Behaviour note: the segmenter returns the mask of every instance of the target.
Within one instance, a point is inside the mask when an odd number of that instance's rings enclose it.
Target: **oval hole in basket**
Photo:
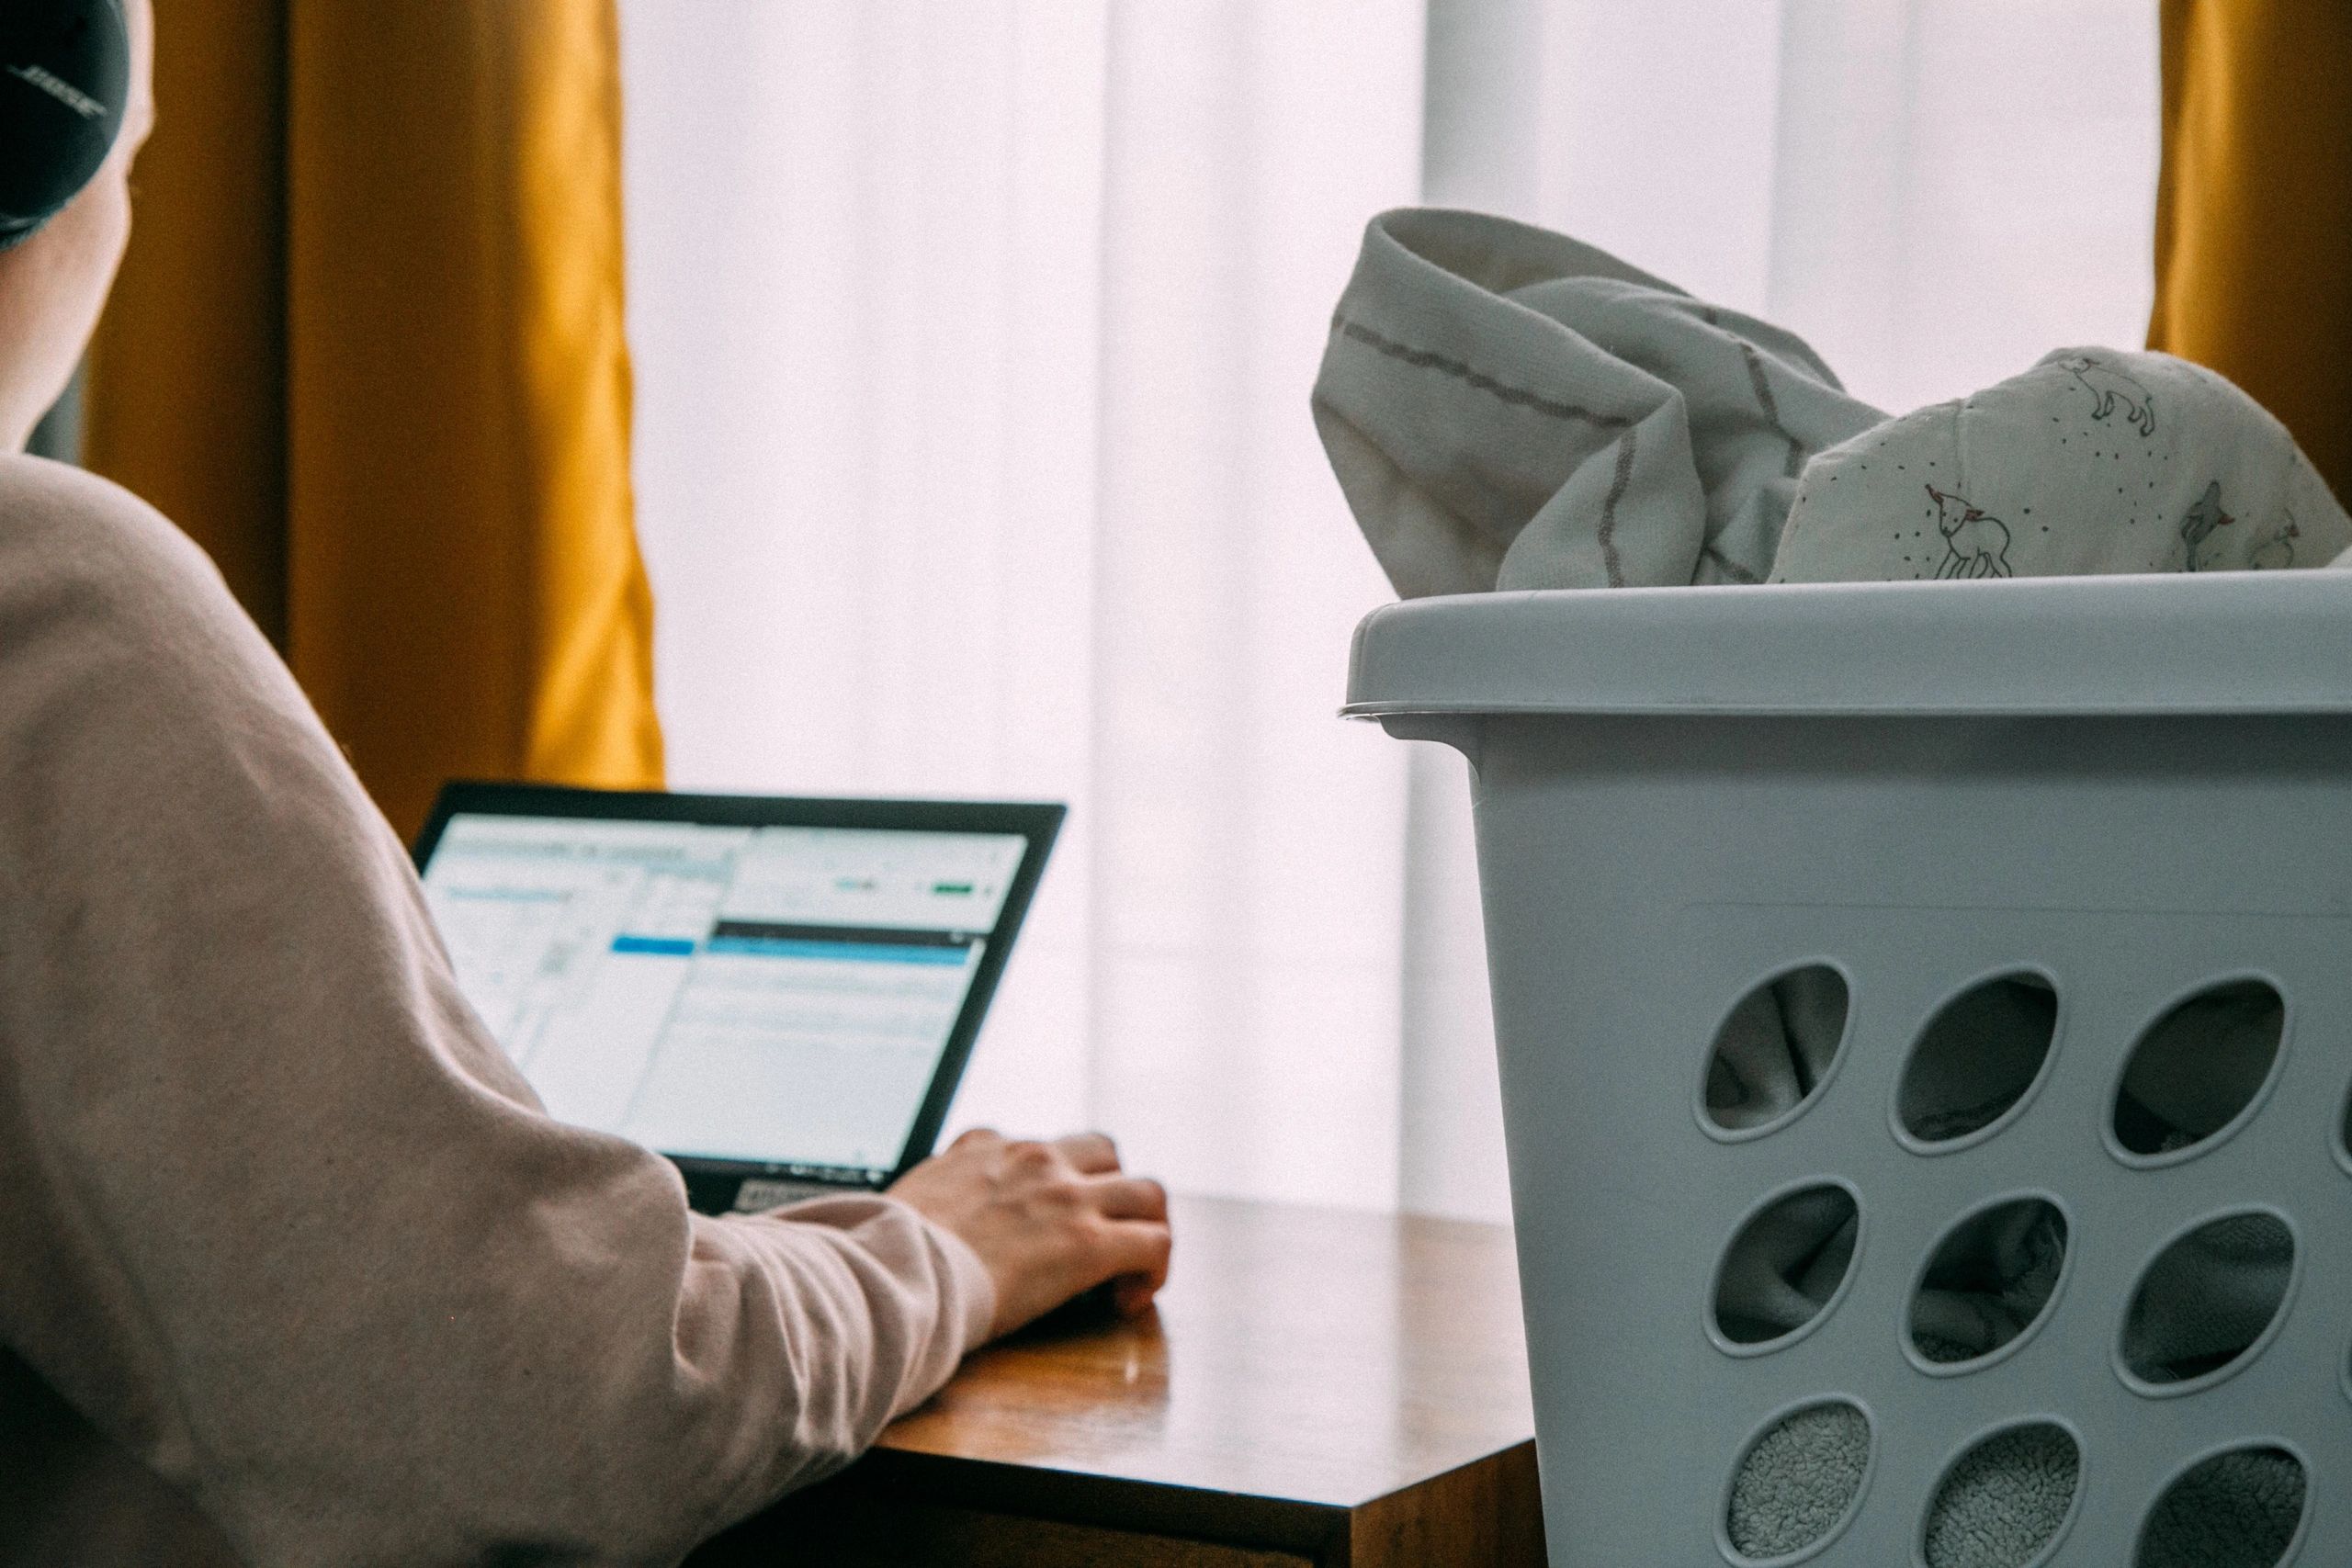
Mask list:
[[[2111,1126],[2119,1145],[2131,1155],[2154,1158],[2192,1149],[2233,1124],[2251,1106],[2270,1077],[2278,1055],[2284,1029],[2284,1005],[2276,988],[2258,979],[2239,979],[2208,987],[2173,1007],[2144,1031],[2132,1050],[2116,1093]]]
[[[1996,1203],[1961,1219],[1938,1240],[1910,1304],[1909,1332],[1912,1348],[1923,1360],[1937,1367],[1958,1369],[1994,1355],[2014,1343],[2039,1324],[2049,1309],[2064,1268],[2068,1237],[2067,1220],[2055,1204],[2041,1197],[2025,1197]]]
[[[1930,1145],[1962,1139],[1993,1124],[2018,1104],[2037,1081],[2049,1057],[2056,1025],[2057,997],[2049,978],[2032,972],[2018,972],[1979,982],[1947,1001],[1928,1021],[1905,1065],[1896,1104],[1901,1127],[1913,1138]]]
[[[2352,1092],[2347,1092],[2344,1111],[2338,1130],[2338,1155],[2348,1169],[2352,1169]]]
[[[2154,1506],[2142,1529],[2133,1568],[2276,1568],[2292,1549],[2308,1506],[2308,1475],[2301,1461],[2282,1448],[2257,1445],[2216,1454],[2195,1464],[2170,1483]]]
[[[2082,1455],[2073,1436],[2055,1423],[2037,1422],[2005,1428],[1974,1444],[1951,1466],[1935,1492],[1924,1527],[1922,1551],[1928,1568],[2026,1568],[2040,1561],[2068,1521],[2078,1489]]]
[[[1708,1122],[1727,1132],[1760,1132],[1783,1122],[1811,1101],[1834,1066],[1846,1036],[1850,995],[1844,976],[1827,964],[1815,964],[1793,969],[1756,987],[1735,1007],[1718,1031],[1711,1050],[1702,1105]]]
[[[2120,1359],[2130,1375],[2153,1392],[2169,1392],[2216,1381],[2262,1345],[2283,1308],[2294,1277],[2295,1244],[2292,1231],[2279,1215],[2252,1210],[2211,1219],[2170,1242],[2149,1264],[2133,1290],[2121,1335]]]
[[[1724,1522],[1726,1540],[1740,1561],[1750,1563],[1784,1562],[1826,1542],[1854,1512],[1868,1479],[1871,1442],[1870,1420],[1860,1407],[1848,1401],[1826,1401],[1792,1412],[1770,1425],[1746,1450],[1731,1483]]]
[[[1763,1206],[1742,1225],[1718,1264],[1711,1312],[1715,1330],[1732,1346],[1761,1349],[1786,1341],[1807,1328],[1833,1304],[1851,1269],[1861,1219],[1855,1196],[1843,1185],[1824,1181],[1790,1191]]]

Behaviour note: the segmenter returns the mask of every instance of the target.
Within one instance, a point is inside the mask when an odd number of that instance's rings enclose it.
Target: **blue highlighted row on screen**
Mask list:
[[[961,946],[944,947],[821,942],[721,936],[699,944],[707,953],[726,955],[814,959],[839,962],[889,963],[959,966],[965,964],[970,949]],[[610,948],[615,953],[684,957],[693,955],[698,945],[694,940],[624,935],[615,937]]]
[[[610,951],[619,953],[673,956],[691,956],[697,945],[692,939],[660,938],[622,934],[615,936]]]

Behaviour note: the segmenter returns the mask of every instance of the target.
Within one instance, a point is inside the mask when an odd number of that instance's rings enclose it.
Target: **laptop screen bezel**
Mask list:
[[[413,850],[413,865],[422,879],[450,821],[459,816],[530,817],[622,822],[677,822],[715,827],[849,829],[1020,836],[1025,845],[977,967],[887,1185],[931,1154],[1068,810],[1062,803],[852,797],[787,797],[618,790],[468,780],[446,784]],[[724,1211],[745,1181],[810,1180],[850,1187],[844,1178],[797,1165],[660,1152],[682,1171],[696,1209]]]

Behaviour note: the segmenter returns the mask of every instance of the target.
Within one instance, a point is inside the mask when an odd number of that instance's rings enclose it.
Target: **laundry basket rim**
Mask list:
[[[2091,716],[2352,714],[2352,570],[2321,570],[1914,582],[1562,590],[1428,597],[1379,607],[1357,626],[1343,716],[1364,719],[1417,716]]]

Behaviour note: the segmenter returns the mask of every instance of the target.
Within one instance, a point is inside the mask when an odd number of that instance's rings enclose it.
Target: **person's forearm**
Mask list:
[[[954,1235],[892,1199],[863,1196],[820,1199],[768,1216],[697,1220],[696,1259],[763,1275],[764,1293],[745,1292],[740,1307],[745,1329],[786,1350],[794,1364],[798,1393],[789,1430],[779,1433],[774,1461],[746,1475],[741,1492],[727,1505],[729,1523],[787,1491],[831,1472],[866,1450],[889,1420],[929,1397],[951,1375],[964,1354],[987,1337],[995,1305],[994,1289],[978,1257]],[[707,1300],[695,1305],[723,1311],[723,1303]]]

